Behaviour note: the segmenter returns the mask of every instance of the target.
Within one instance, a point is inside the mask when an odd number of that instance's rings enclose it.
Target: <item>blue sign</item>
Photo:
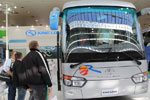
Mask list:
[[[28,32],[27,30],[25,34],[27,35],[25,36],[32,37],[36,36],[36,31],[34,30],[28,30]]]
[[[60,13],[59,8],[54,8],[52,12],[51,12],[49,17],[50,25],[50,29],[55,30],[59,29],[58,28],[59,20]]]
[[[50,35],[54,34],[57,34],[56,30],[55,32],[47,31],[38,31],[32,30],[28,30],[25,32],[26,36],[31,37],[33,37],[37,35],[47,35],[52,34]],[[61,32],[58,33],[61,34]]]

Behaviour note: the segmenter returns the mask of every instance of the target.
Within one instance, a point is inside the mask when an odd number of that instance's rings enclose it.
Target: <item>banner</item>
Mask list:
[[[0,39],[4,37],[5,35],[6,37],[6,30],[0,30]]]

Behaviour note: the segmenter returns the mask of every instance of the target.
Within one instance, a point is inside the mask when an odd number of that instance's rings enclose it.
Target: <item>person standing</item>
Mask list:
[[[3,66],[3,70],[10,75],[11,79],[13,77],[12,72],[13,63],[15,62],[15,56],[16,52],[14,51],[12,52],[11,53],[11,58],[10,59],[6,59],[6,60]],[[16,92],[16,87],[13,86],[12,82],[6,82],[6,83],[8,87],[8,100],[15,100]]]
[[[19,84],[18,75],[16,74],[18,74],[17,71],[18,69],[19,71],[19,67],[22,67],[22,61],[23,57],[21,52],[16,52],[15,57],[15,61],[13,65],[13,83],[15,86],[19,86]],[[16,100],[24,100],[26,93],[26,89],[23,87],[18,87],[18,99]]]
[[[27,83],[28,87],[31,88],[29,100],[46,100],[47,98],[47,85],[49,89],[49,95],[50,93],[49,98],[50,98],[52,92],[52,88],[51,77],[49,67],[47,63],[46,64],[46,60],[43,56],[40,51],[40,49],[39,45],[37,41],[32,41],[29,43],[29,47],[30,51],[25,57],[23,60],[23,61],[26,65],[25,64],[26,68],[26,73],[28,82]]]

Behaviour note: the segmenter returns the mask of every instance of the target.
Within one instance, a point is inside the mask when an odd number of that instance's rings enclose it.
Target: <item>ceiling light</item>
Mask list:
[[[47,28],[50,26],[46,25],[46,29]]]
[[[11,11],[11,8],[8,8],[8,11]]]
[[[14,6],[15,10],[17,7],[18,6]]]
[[[40,20],[35,20],[35,22],[38,22]]]
[[[1,7],[3,5],[1,4],[0,4]]]
[[[34,28],[33,24],[31,27]]]
[[[16,27],[17,28],[19,28],[18,24]]]
[[[4,26],[1,26],[2,29],[4,29]]]

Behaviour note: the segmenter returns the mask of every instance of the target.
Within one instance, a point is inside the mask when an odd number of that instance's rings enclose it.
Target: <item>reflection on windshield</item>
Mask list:
[[[143,55],[143,51],[138,39],[137,33],[136,31],[138,27],[136,27],[137,25],[136,26],[137,23],[135,18],[136,14],[134,10],[132,9],[123,8],[97,7],[86,7],[82,8],[74,8],[66,10],[64,15],[67,18],[63,20],[66,21],[66,33],[67,31],[66,39],[66,47],[65,52],[67,61],[72,55],[76,56],[83,54],[91,54],[95,53],[106,54],[110,53],[110,51],[106,48],[111,48],[111,54],[112,53],[117,53],[121,52],[130,51],[134,52],[138,55],[141,56]]]

